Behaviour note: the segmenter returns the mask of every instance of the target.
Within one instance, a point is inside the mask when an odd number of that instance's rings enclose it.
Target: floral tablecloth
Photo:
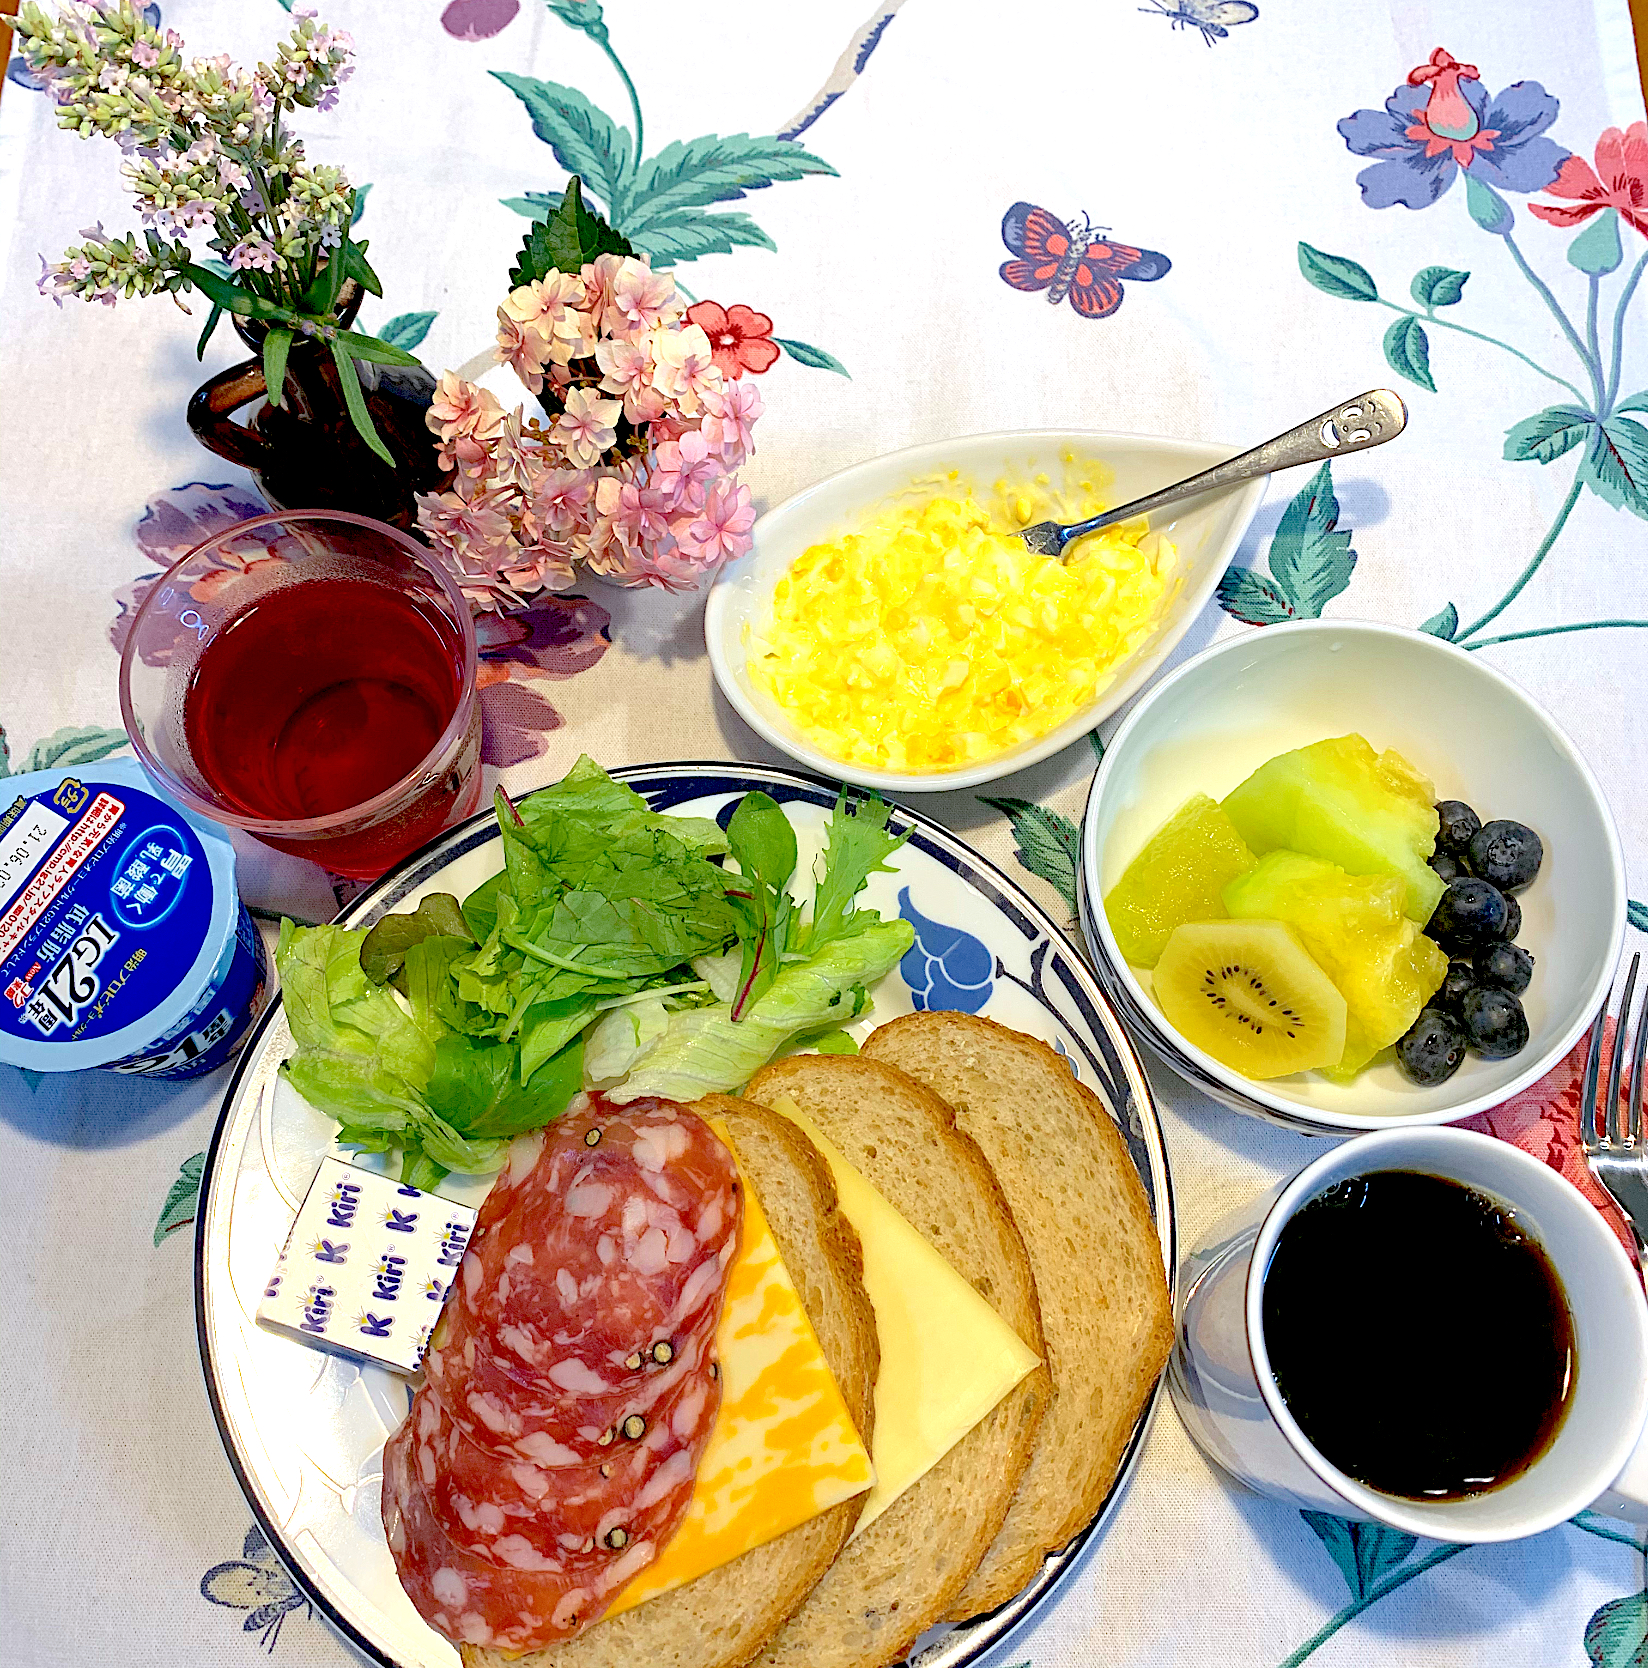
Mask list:
[[[358,228],[386,285],[361,322],[442,369],[483,354],[524,213],[573,172],[686,286],[732,311],[767,408],[747,478],[760,508],[845,463],[911,442],[991,428],[1074,424],[1247,442],[1381,380],[1408,396],[1413,425],[1400,446],[1314,477],[1279,480],[1218,596],[1183,646],[1324,612],[1414,625],[1482,652],[1554,710],[1609,788],[1638,896],[1648,898],[1648,532],[1647,136],[1625,1],[1054,0],[1018,7],[954,0],[815,0],[808,6],[638,0],[332,0],[325,21],[354,33],[360,68],[333,111],[309,118],[310,148],[371,188]],[[195,1353],[188,1223],[222,1078],[177,1087],[101,1076],[38,1080],[1,1066],[0,1658],[25,1668],[49,1664],[347,1660],[257,1532],[220,1450]],[[115,656],[141,588],[177,553],[262,504],[246,478],[199,450],[182,423],[189,391],[236,356],[226,331],[196,365],[193,326],[162,301],[55,309],[34,293],[38,268],[100,217],[119,224],[117,155],[56,132],[48,99],[15,60],[0,103],[0,773],[93,759],[119,746]],[[1219,1482],[1164,1409],[1124,1505],[1076,1583],[1004,1660],[1054,1664],[1641,1664],[1648,1631],[1641,1534],[1591,1516],[1516,1546],[1460,1549],[1290,1511]],[[595,588],[485,622],[482,675],[488,767],[514,790],[550,779],[586,749],[609,765],[684,756],[767,757],[711,688],[695,598]],[[1074,825],[1095,758],[1085,742],[990,793],[937,797],[924,806],[1068,914],[1073,902]],[[1308,1160],[1315,1144],[1224,1112],[1157,1071],[1184,1239]],[[1002,217],[1021,200],[1098,227],[1127,258],[1096,317],[1003,282]],[[161,0],[191,50],[255,62],[290,25],[279,0]],[[1575,1063],[1488,1121],[1577,1178]],[[259,911],[322,918],[339,901],[320,870],[248,849],[243,886]],[[671,165],[622,173],[625,152]]]

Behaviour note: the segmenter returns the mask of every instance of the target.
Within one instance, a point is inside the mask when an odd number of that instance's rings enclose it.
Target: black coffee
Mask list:
[[[1501,1486],[1528,1468],[1551,1444],[1565,1415],[1577,1372],[1572,1321],[1562,1287],[1546,1255],[1506,1207],[1458,1182],[1397,1170],[1341,1181],[1303,1206],[1282,1231],[1264,1279],[1263,1327],[1276,1385],[1308,1440],[1335,1466],[1374,1490],[1415,1499],[1457,1499]]]

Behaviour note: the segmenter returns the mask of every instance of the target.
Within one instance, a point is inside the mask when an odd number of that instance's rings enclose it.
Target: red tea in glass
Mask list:
[[[277,589],[226,624],[197,660],[184,700],[184,731],[196,766],[225,802],[255,817],[277,820],[319,817],[370,800],[411,772],[433,748],[455,713],[460,699],[461,648],[446,622],[430,615],[417,601],[368,580],[341,578],[327,582],[302,582]]]
[[[247,522],[201,547],[168,572],[142,606],[123,655],[121,696],[140,759],[172,789],[213,817],[352,878],[372,878],[477,806],[480,785],[474,632],[462,594],[426,551],[392,528],[332,512],[288,512]]]

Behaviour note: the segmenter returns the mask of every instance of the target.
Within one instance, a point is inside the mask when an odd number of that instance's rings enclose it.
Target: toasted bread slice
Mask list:
[[[1046,1369],[1038,1366],[929,1471],[849,1544],[804,1603],[755,1659],[757,1668],[881,1668],[903,1658],[917,1637],[953,1605],[999,1530],[1030,1457],[1048,1394]],[[1028,1257],[1002,1193],[976,1144],[958,1131],[949,1107],[915,1082],[882,1064],[834,1056],[804,1055],[777,1062],[758,1073],[745,1090],[752,1100],[792,1099],[864,1175],[1039,1354],[1043,1350],[1040,1317]]]
[[[1028,1250],[1041,1300],[1053,1397],[1033,1458],[1000,1534],[946,1619],[961,1620],[995,1608],[1017,1593],[1036,1572],[1046,1553],[1063,1547],[1101,1506],[1171,1347],[1174,1325],[1157,1232],[1141,1182],[1115,1125],[1100,1100],[1074,1077],[1068,1062],[1040,1041],[968,1013],[929,1012],[900,1017],[873,1032],[864,1056],[900,1069],[952,1105],[958,1124],[982,1147],[1013,1210]]]
[[[861,1494],[678,1589],[667,1592],[562,1643],[522,1656],[461,1646],[464,1668],[740,1668],[754,1656],[829,1569],[851,1534],[866,1498]],[[713,1095],[693,1105],[703,1116],[724,1118],[783,1259],[857,1429],[868,1445],[873,1429],[873,1386],[879,1360],[873,1309],[862,1287],[862,1257],[857,1235],[838,1207],[834,1185],[824,1161],[796,1127],[764,1107]]]

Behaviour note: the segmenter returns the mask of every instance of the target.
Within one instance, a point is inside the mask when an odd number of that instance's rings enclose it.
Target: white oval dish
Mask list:
[[[1221,643],[1185,663],[1141,700],[1110,742],[1093,784],[1084,820],[1081,869],[1082,927],[1106,992],[1136,1032],[1185,1079],[1226,1105],[1308,1133],[1333,1134],[1387,1127],[1394,1120],[1431,1124],[1457,1121],[1498,1105],[1543,1076],[1573,1047],[1605,998],[1617,961],[1628,907],[1622,856],[1608,805],[1591,770],[1556,724],[1525,692],[1472,653],[1417,631],[1374,623],[1319,620],[1267,627]],[[1521,1054],[1495,1063],[1470,1055],[1448,1083],[1425,1090],[1405,1081],[1394,1064],[1379,1064],[1343,1086],[1312,1072],[1258,1083],[1243,1077],[1178,1036],[1120,953],[1100,902],[1151,834],[1194,792],[1220,798],[1276,753],[1357,730],[1377,749],[1394,748],[1434,780],[1439,797],[1465,799],[1484,817],[1520,819],[1541,834],[1547,857],[1537,881],[1519,897],[1524,923],[1519,939],[1537,960],[1533,981],[1523,999],[1532,1035]]]
[[[311,1109],[277,1073],[294,1044],[278,995],[252,1035],[229,1086],[203,1171],[196,1235],[196,1318],[208,1394],[227,1453],[260,1528],[304,1595],[363,1658],[388,1668],[458,1668],[458,1652],[422,1621],[399,1586],[379,1512],[382,1444],[408,1411],[409,1380],[384,1368],[308,1348],[258,1325],[254,1316],[270,1272],[321,1157],[335,1155],[336,1122]],[[1076,948],[1016,885],[950,833],[916,813],[894,807],[891,825],[911,837],[867,883],[867,903],[913,922],[917,943],[873,989],[874,1010],[851,1027],[855,1034],[917,1008],[971,1011],[1046,1040],[1109,1108],[1148,1196],[1170,1289],[1177,1264],[1168,1158],[1148,1083],[1136,1053]],[[686,762],[632,767],[613,772],[662,812],[723,818],[746,791],[759,788],[785,805],[810,862],[837,794],[835,786],[761,765]],[[1137,1423],[1110,1493],[1092,1520],[1001,1609],[959,1626],[941,1625],[912,1656],[910,1668],[967,1668],[1041,1616],[1085,1561],[1137,1463],[1156,1399],[1154,1394]],[[362,894],[338,917],[344,926],[363,926],[434,891],[468,892],[502,865],[495,818],[487,811],[444,833]],[[441,1191],[478,1206],[490,1179],[451,1177]]]
[[[705,636],[713,673],[723,694],[750,726],[771,744],[811,768],[858,785],[907,792],[939,792],[976,786],[1030,766],[1079,739],[1136,693],[1169,655],[1211,596],[1262,500],[1268,476],[1231,490],[1192,499],[1151,518],[1151,528],[1174,541],[1181,580],[1153,636],[1118,668],[1113,680],[1094,700],[1048,734],[983,761],[950,772],[912,773],[870,768],[838,759],[818,749],[769,695],[756,688],[747,670],[749,636],[767,620],[772,590],[797,556],[813,544],[849,529],[858,516],[925,475],[952,468],[986,486],[1002,476],[1029,478],[1039,470],[1058,468],[1065,450],[1104,461],[1115,476],[1106,496],[1119,505],[1225,460],[1236,450],[1226,446],[1104,431],[1042,430],[993,433],[924,444],[853,465],[789,498],[756,521],[751,553],[719,571],[706,603]]]

